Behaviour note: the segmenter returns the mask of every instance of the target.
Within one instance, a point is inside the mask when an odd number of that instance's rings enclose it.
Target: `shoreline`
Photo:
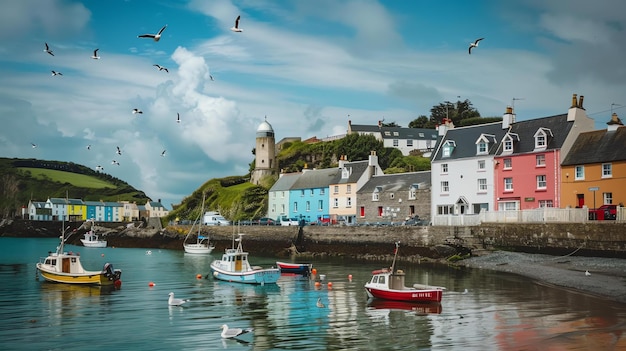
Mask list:
[[[542,254],[534,254],[505,251],[493,251],[484,255],[476,256],[457,262],[457,265],[472,268],[485,269],[516,274],[537,280],[540,283],[568,289],[573,291],[611,300],[619,303],[626,304],[626,259],[565,255],[567,256],[553,256]],[[586,275],[587,270],[591,275]]]

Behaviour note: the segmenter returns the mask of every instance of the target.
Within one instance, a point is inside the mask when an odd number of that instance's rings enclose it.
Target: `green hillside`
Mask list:
[[[97,172],[86,166],[68,162],[28,159],[18,159],[0,158],[0,217],[5,218],[15,217],[21,215],[21,207],[28,205],[29,200],[44,201],[52,197],[63,197],[67,195],[72,198],[78,198],[89,201],[135,201],[139,203],[144,203],[150,199],[144,192],[136,189],[125,182],[110,175]]]

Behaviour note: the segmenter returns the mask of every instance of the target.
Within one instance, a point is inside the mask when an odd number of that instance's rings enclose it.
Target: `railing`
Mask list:
[[[434,215],[432,221],[432,225],[449,226],[474,226],[483,223],[581,223],[604,222],[626,222],[626,207],[617,206],[616,220],[595,221],[589,219],[589,208],[567,208],[563,209],[557,208],[543,208],[527,210],[487,211],[482,211],[478,214],[464,215]]]

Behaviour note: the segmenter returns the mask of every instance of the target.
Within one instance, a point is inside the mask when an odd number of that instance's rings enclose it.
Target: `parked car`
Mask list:
[[[598,208],[589,210],[589,220],[615,220],[617,215],[617,205],[603,205]]]
[[[262,217],[264,218],[261,218],[256,221],[258,225],[276,225],[278,224],[277,221],[271,218],[266,217]]]
[[[416,216],[410,217],[403,222],[402,225],[409,226],[423,226],[428,225],[428,221],[426,220],[420,219],[418,215],[414,215]]]
[[[285,216],[282,216],[280,219],[280,225],[283,226],[298,226],[299,224],[299,222],[297,218],[289,218]]]

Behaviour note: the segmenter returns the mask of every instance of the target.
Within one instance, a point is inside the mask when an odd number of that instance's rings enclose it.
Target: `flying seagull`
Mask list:
[[[118,161],[114,160],[112,160],[111,164],[116,165],[120,166],[118,165],[120,165]]]
[[[472,48],[476,47],[478,46],[480,41],[484,39],[485,38],[480,38],[476,40],[472,43],[470,43],[468,50],[469,54],[471,54]]]
[[[105,168],[99,165],[96,167],[97,172],[98,171],[103,171],[104,169]]]
[[[132,111],[133,114],[143,114],[143,113],[140,109],[134,108]]]
[[[156,67],[157,67],[159,71],[163,71],[163,70],[167,72],[168,74],[169,72],[169,70],[165,67],[161,66],[157,64],[152,65]]]
[[[210,80],[213,81],[214,81],[214,77],[210,74],[209,73]]]
[[[33,143],[31,143],[31,145],[33,149],[38,147],[37,146],[37,145]]]
[[[161,154],[162,157],[164,157],[166,152],[166,150],[163,150]]]
[[[50,49],[48,44],[46,42],[45,44],[45,49],[43,51],[51,55],[52,56],[54,56],[53,51]]]
[[[169,295],[168,304],[170,306],[180,306],[189,301],[188,299],[180,299],[174,298],[174,294],[175,293],[171,292],[167,295]]]
[[[157,34],[143,34],[138,36],[138,38],[151,38],[156,42],[158,42],[160,40],[162,32],[166,29],[167,25],[166,25],[162,27]]]
[[[221,326],[222,331],[221,336],[223,338],[235,338],[243,334],[250,332],[254,331],[253,330],[252,328],[243,329],[239,328],[230,328],[225,324]]]
[[[179,123],[180,123],[181,119],[180,121],[180,115],[181,114],[177,113],[177,117],[176,122]]]
[[[236,19],[234,27],[230,28],[231,31],[236,32],[242,32],[243,30],[239,28],[240,15]]]
[[[117,151],[115,152],[119,155],[122,155],[121,148],[120,150],[119,146],[117,146]]]
[[[91,148],[91,144],[90,144],[86,146],[87,150],[90,150]]]
[[[97,53],[99,49],[95,49],[92,56],[90,57],[93,59],[100,59],[100,55],[99,57]]]
[[[61,72],[59,72],[52,70],[51,73],[52,71],[52,76],[63,75]]]

